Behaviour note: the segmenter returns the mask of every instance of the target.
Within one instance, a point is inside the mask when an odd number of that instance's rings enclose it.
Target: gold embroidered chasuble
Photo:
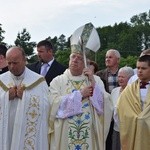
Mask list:
[[[9,71],[5,73],[0,76],[0,150],[27,150],[25,149],[32,150],[48,150],[48,117],[50,106],[48,98],[48,87],[43,77],[33,72],[27,68],[25,70],[24,78],[20,84],[24,87],[24,90],[22,99],[16,98],[15,99],[10,101],[9,98],[9,91],[8,93],[9,88],[14,86],[15,84],[12,75]],[[11,120],[10,116],[11,117],[15,118],[13,122],[9,121]],[[11,131],[12,130],[11,134],[9,131]],[[16,110],[15,112],[14,114],[14,110]]]
[[[143,107],[143,111],[141,106],[142,106],[140,98],[139,80],[136,80],[134,83],[126,87],[126,88],[122,93],[120,96],[119,101],[117,107],[119,117],[120,127],[120,134],[121,140],[122,150],[150,150],[150,87],[148,90],[145,101]]]
[[[80,150],[104,150],[105,148],[105,142],[109,129],[109,125],[111,120],[112,114],[110,99],[108,98],[110,98],[108,94],[104,92],[104,101],[106,101],[104,105],[104,106],[108,111],[102,115],[98,115],[95,109],[91,105],[89,100],[85,98],[82,102],[82,109],[83,113],[78,115],[76,115],[63,119],[56,118],[56,115],[63,96],[72,93],[73,90],[79,90],[88,85],[86,77],[83,75],[76,77],[72,76],[69,70],[66,70],[63,75],[57,77],[51,82],[50,87],[50,99],[53,101],[52,104],[50,115],[50,126],[49,130],[50,138],[50,150],[71,150],[75,149]],[[101,78],[96,78],[96,82],[101,85],[102,83],[103,82],[99,79]],[[104,115],[105,117],[107,119],[104,119]]]

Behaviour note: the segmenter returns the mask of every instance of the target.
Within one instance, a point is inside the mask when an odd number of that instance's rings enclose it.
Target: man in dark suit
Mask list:
[[[52,44],[50,42],[46,40],[44,40],[40,41],[37,45],[37,51],[38,53],[37,54],[39,59],[40,60],[32,64],[28,64],[27,67],[33,71],[42,75],[45,76],[46,81],[48,85],[49,87],[49,85],[53,78],[54,78],[58,75],[62,74],[66,69],[66,67],[65,67],[59,63],[54,59],[53,50]],[[46,73],[45,72],[46,69]],[[46,65],[46,68],[45,67]]]
[[[5,45],[0,44],[0,74],[4,73],[4,72],[8,71],[8,67],[6,59],[6,55],[7,49]]]

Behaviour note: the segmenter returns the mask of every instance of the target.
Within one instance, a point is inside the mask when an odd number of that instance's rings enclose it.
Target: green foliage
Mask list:
[[[60,50],[65,50],[66,48],[66,40],[65,35],[62,34],[57,40],[57,49]]]
[[[134,15],[130,20],[133,25],[133,26],[142,25],[149,24],[150,20],[150,9],[148,13],[144,12],[139,14],[140,15]]]
[[[6,33],[5,32],[2,28],[2,26],[1,28],[2,24],[0,24],[0,43],[3,43],[4,45],[3,39],[4,41],[4,36],[2,34]]]
[[[14,43],[15,43],[16,46],[19,46],[23,48],[27,56],[30,56],[34,54],[34,48],[36,45],[36,43],[34,42],[30,42],[31,37],[29,33],[26,29],[22,29],[24,30],[20,33],[18,33],[17,38]]]
[[[122,57],[123,57],[121,61],[121,66],[128,65],[134,67],[135,67],[136,58],[140,55],[141,51],[141,50],[145,49],[150,48],[150,9],[149,12],[140,13],[140,14],[133,16],[130,20],[130,22],[124,22],[116,23],[112,26],[108,26],[100,27],[97,28],[98,34],[100,35],[101,47],[99,51],[95,53],[94,52],[90,52],[89,57],[90,55],[90,59],[95,61],[98,65],[100,70],[101,69],[105,68],[105,54],[107,50],[112,49],[116,49],[120,52]],[[61,63],[67,66],[68,66],[69,57],[70,53],[70,36],[66,41],[66,39],[65,35],[61,34],[59,37],[55,36],[54,38],[48,37],[47,40],[51,41],[55,51],[55,58]],[[36,60],[36,57],[32,55],[34,55],[34,48],[36,44],[35,42],[30,42],[31,37],[29,33],[26,29],[23,29],[23,31],[17,35],[17,39],[15,40],[15,44],[19,46],[23,47],[28,57],[31,62]],[[5,32],[2,28],[0,23],[0,43],[4,40],[4,36],[1,35],[5,33]]]
[[[37,61],[38,61],[38,56],[35,54],[33,55],[28,58],[27,59],[28,64],[29,63],[33,63]]]
[[[53,47],[53,50],[56,51],[57,49],[57,40],[58,40],[56,36],[53,38],[52,39],[50,36],[44,40],[50,41]]]
[[[99,71],[100,70],[105,68],[105,58],[106,50],[101,50],[97,52],[97,57],[96,55],[97,60],[96,61],[99,67]]]
[[[71,50],[70,49],[66,49],[66,50],[61,51],[63,50],[57,50],[55,54],[55,56],[56,60],[65,66],[68,66],[69,60],[69,56],[71,52]]]
[[[136,68],[136,62],[138,58],[137,56],[131,56],[129,55],[128,57],[124,58],[122,56],[120,63],[120,67],[129,66],[133,68]]]

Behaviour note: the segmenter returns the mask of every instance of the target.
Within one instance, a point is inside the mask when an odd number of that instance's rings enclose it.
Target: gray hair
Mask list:
[[[112,49],[111,49],[106,52],[113,52],[114,53],[116,57],[120,59],[121,56],[118,50]]]
[[[131,67],[127,66],[125,66],[121,68],[120,67],[119,72],[124,72],[128,77],[129,78],[134,75],[134,71]]]
[[[141,53],[140,57],[144,55],[150,55],[150,49],[145,49],[147,50],[143,50]]]

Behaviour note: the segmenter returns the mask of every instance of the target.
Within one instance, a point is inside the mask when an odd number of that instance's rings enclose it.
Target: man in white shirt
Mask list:
[[[27,65],[28,68],[35,72],[44,76],[49,87],[50,82],[57,76],[61,74],[65,71],[66,67],[59,63],[59,61],[58,63],[54,57],[54,49],[50,41],[46,40],[44,40],[40,41],[37,45],[37,55],[39,60],[37,62],[30,64]]]

